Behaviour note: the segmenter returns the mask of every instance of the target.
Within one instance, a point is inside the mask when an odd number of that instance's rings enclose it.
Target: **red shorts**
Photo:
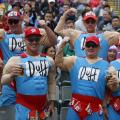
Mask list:
[[[97,112],[102,113],[103,112],[102,107],[102,101],[99,99],[95,97],[82,95],[78,94],[72,94],[72,99],[70,103],[70,105],[75,112],[77,112],[77,113],[79,116],[81,120],[84,120],[87,116],[88,115],[92,114],[93,112]]]
[[[20,104],[30,109],[31,110],[37,110],[39,112],[43,111],[44,107],[46,106],[47,100],[47,96],[45,95],[35,95],[37,96],[26,95],[18,94],[17,92],[16,98],[17,96],[16,103],[19,104]]]

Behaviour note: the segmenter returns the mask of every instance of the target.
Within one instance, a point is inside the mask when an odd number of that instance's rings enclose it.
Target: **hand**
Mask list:
[[[65,36],[62,41],[61,44],[65,44],[69,42],[70,41],[70,37],[66,36]]]
[[[115,78],[117,77],[113,77],[109,78],[109,80],[107,82],[107,86],[108,86],[110,90],[115,91],[117,90],[119,86],[119,81]]]
[[[55,112],[55,108],[54,101],[50,100],[52,101],[49,102],[48,111],[50,114],[51,117],[54,112]]]
[[[13,77],[24,75],[23,74],[23,69],[19,64],[15,64],[15,65],[11,67],[11,74],[10,72],[12,78]]]
[[[77,11],[75,8],[71,8],[67,10],[64,14],[65,16],[69,16],[74,15],[78,12]]]
[[[46,25],[46,24],[45,20],[40,20],[38,21],[40,25],[40,26],[44,28]]]

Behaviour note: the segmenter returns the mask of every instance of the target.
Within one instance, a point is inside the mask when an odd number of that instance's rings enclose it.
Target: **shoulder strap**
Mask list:
[[[24,52],[25,53],[21,53],[20,56],[22,58],[26,58],[28,55]]]
[[[48,55],[44,53],[40,53],[41,58],[42,57],[46,57]]]

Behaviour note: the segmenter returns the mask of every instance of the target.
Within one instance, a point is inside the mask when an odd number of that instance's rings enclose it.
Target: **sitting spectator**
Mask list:
[[[120,32],[120,18],[118,16],[114,16],[113,18],[112,16],[112,24],[113,30],[118,31],[116,32]]]
[[[55,47],[51,46],[53,47],[44,47],[42,51],[42,54],[44,54],[53,58],[54,60],[55,58],[55,56],[56,52]]]
[[[107,61],[110,62],[114,60],[116,60],[117,56],[117,52],[118,50],[116,46],[114,44],[112,47],[111,45],[108,51],[108,54]]]
[[[112,24],[111,19],[112,21],[112,16],[110,11],[104,11],[103,14],[103,20],[98,23],[98,30],[101,31],[111,31],[112,29]]]

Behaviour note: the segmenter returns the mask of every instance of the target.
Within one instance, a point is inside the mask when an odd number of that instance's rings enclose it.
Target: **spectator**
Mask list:
[[[12,10],[15,11],[20,12],[20,10],[22,7],[21,3],[19,2],[14,2],[12,5]]]
[[[104,11],[103,14],[103,20],[98,23],[98,30],[101,31],[111,31],[112,29],[112,17],[111,12],[107,11]]]
[[[46,5],[42,8],[41,6],[41,11],[43,15],[44,18],[44,16],[47,10],[48,11],[49,11],[53,13],[53,16],[55,20],[56,18],[54,17],[57,17],[59,12],[59,9],[57,5],[55,0],[48,0],[47,3],[48,4],[44,4]],[[42,18],[42,19],[43,19],[43,18]]]
[[[107,61],[110,62],[114,60],[116,60],[117,56],[117,52],[118,50],[116,46],[114,45],[112,46],[110,46],[108,52],[108,54]]]
[[[112,16],[112,27],[114,31],[116,31],[120,32],[120,18],[118,16],[114,16],[113,18]]]
[[[35,10],[36,9],[33,9],[30,3],[25,3],[23,7],[23,12],[24,22],[24,26],[35,26],[35,23],[37,18],[37,14]]]
[[[44,47],[42,51],[42,53],[48,56],[53,58],[54,60],[55,58],[56,51],[55,47],[51,46],[53,47]]]

